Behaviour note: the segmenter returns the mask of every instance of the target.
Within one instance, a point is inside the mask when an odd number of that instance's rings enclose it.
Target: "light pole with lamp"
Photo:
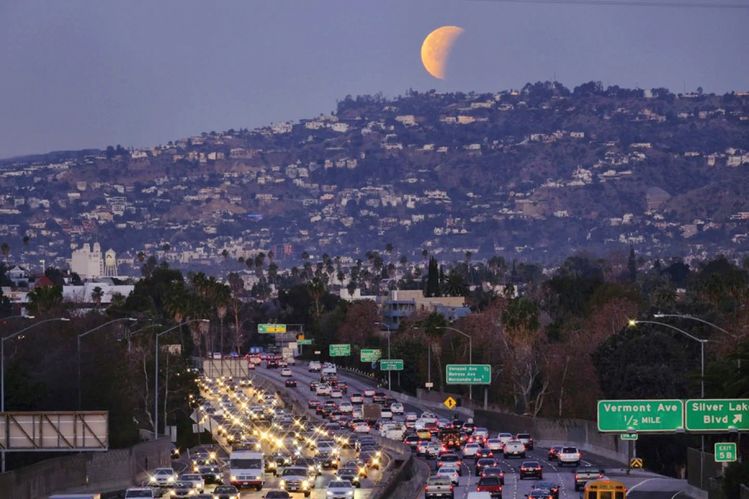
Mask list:
[[[192,319],[181,323],[155,335],[155,368],[154,373],[155,383],[154,416],[154,439],[158,438],[158,428],[159,386],[159,338],[163,335],[182,327],[196,322],[207,323],[211,322],[207,319]]]
[[[678,332],[692,340],[698,342],[700,345],[700,371],[701,375],[700,384],[700,398],[704,399],[705,394],[704,387],[704,373],[705,363],[704,350],[705,344],[708,343],[708,339],[699,338],[679,328],[664,322],[648,320],[638,320],[630,319],[628,322],[628,326],[632,328],[636,327],[639,324],[648,324],[662,326]],[[700,473],[700,487],[703,487],[704,461],[704,456],[705,448],[704,435],[701,435]]]
[[[64,317],[59,317],[42,320],[9,335],[0,338],[0,413],[5,413],[5,381],[4,358],[4,346],[6,341],[10,339],[19,337],[22,334],[43,324],[56,321],[69,322],[71,319]],[[3,450],[2,455],[0,469],[1,472],[5,472],[5,453]]]
[[[469,365],[472,365],[472,337],[466,333],[456,328],[449,326],[440,326],[435,329],[444,329],[456,332],[468,338],[469,344]],[[472,400],[472,385],[469,385],[469,400]]]
[[[125,321],[136,322],[137,319],[128,317],[126,318],[120,318],[112,320],[77,335],[77,406],[78,410],[81,410],[82,401],[81,378],[81,342],[82,338],[102,329],[112,324]]]
[[[140,328],[132,332],[128,330],[126,335],[127,347],[129,353],[131,350],[131,338],[135,335],[143,331],[156,327],[160,327],[164,324],[158,323],[153,323],[155,324],[150,324]]]

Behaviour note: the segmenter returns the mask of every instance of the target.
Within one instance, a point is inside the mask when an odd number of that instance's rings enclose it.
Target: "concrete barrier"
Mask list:
[[[45,460],[34,464],[13,470],[0,475],[0,499],[35,499],[57,493],[96,492],[134,485],[145,470],[159,466],[167,466],[171,463],[170,451],[173,445],[168,439],[163,438],[155,441],[145,442],[126,449],[116,449],[105,452],[73,454]]]

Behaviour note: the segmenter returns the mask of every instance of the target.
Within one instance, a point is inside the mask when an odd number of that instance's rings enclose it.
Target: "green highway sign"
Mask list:
[[[334,357],[351,356],[351,344],[329,344],[329,356]]]
[[[737,461],[737,444],[734,442],[718,442],[714,444],[714,454],[715,462],[733,462]]]
[[[381,358],[381,349],[361,349],[360,354],[360,362],[374,362]]]
[[[472,385],[477,384],[485,384],[487,385],[491,383],[491,366],[487,364],[448,364],[446,367],[446,384]]]
[[[286,324],[266,324],[268,323],[262,324],[258,324],[258,333],[263,334],[273,334],[286,333],[287,331]]]
[[[693,399],[686,401],[686,428],[690,431],[749,431],[749,399]]]
[[[380,362],[380,370],[385,371],[402,371],[404,368],[404,361],[401,359],[382,359],[378,362]]]
[[[660,400],[599,400],[597,406],[597,413],[598,431],[605,432],[629,433],[636,432],[672,432],[683,429],[684,411],[684,404],[682,400],[668,399]]]
[[[300,345],[312,345],[313,343],[313,339],[299,339],[301,340],[297,340],[297,344]]]
[[[624,433],[620,434],[620,439],[624,441],[633,441],[638,440],[638,434],[636,433]]]

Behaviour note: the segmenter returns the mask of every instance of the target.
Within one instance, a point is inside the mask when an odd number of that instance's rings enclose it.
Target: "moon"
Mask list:
[[[446,75],[446,65],[456,39],[463,33],[464,29],[457,26],[443,26],[434,30],[426,36],[421,47],[421,58],[423,66],[428,73],[435,78],[440,79],[444,79]]]

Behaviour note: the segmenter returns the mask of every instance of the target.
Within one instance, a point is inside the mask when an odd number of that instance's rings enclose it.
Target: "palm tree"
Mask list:
[[[61,286],[37,286],[27,296],[29,301],[31,310],[38,316],[43,316],[49,314],[60,307],[63,303],[62,288]]]
[[[96,286],[92,291],[91,298],[94,303],[97,311],[99,309],[104,294],[102,288],[98,286]]]

